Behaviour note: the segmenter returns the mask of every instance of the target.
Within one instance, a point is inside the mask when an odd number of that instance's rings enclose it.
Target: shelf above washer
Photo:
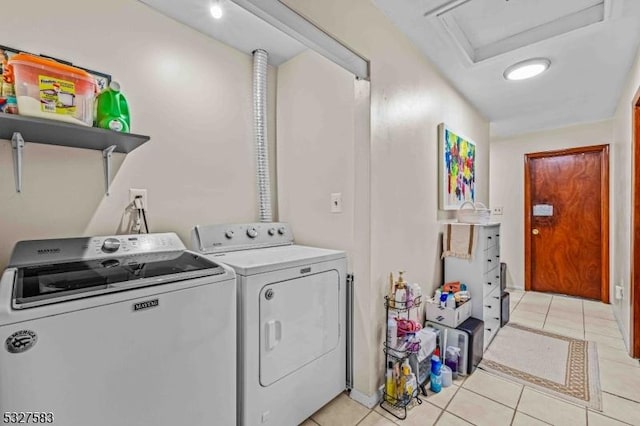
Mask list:
[[[127,154],[149,140],[149,136],[117,132],[109,130],[72,124],[53,120],[34,118],[10,114],[0,114],[0,139],[11,140],[15,132],[20,133],[26,142],[38,143],[96,150],[103,150],[111,146],[116,145],[114,152]]]
[[[149,140],[149,136],[117,132],[109,130],[78,125],[52,120],[27,117],[16,115],[0,113],[0,139],[6,139],[11,141],[13,150],[14,166],[14,172],[17,192],[22,192],[22,152],[25,142],[64,146],[102,151],[105,168],[105,179],[106,195],[109,195],[112,152],[128,154]]]

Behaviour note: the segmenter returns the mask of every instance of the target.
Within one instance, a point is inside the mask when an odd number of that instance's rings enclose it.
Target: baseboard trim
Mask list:
[[[612,303],[610,305],[612,308],[615,320],[621,333],[627,354],[632,357],[631,342],[630,330],[626,327],[624,322],[621,317],[622,304],[623,300],[616,300],[615,298],[611,298]],[[631,327],[633,326],[631,323]]]
[[[349,394],[350,397],[357,402],[365,406],[370,409],[376,406],[381,399],[382,393],[382,387],[373,395],[368,395],[361,392],[355,389],[352,389]]]

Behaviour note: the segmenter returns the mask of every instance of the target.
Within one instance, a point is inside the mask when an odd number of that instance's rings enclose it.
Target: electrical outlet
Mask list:
[[[615,286],[615,299],[620,300],[624,299],[623,298],[623,285],[624,284],[620,283],[619,284]]]
[[[136,197],[137,196],[141,196],[142,200],[142,207],[146,210],[148,210],[148,206],[147,189],[137,189],[131,188],[129,192],[130,196],[130,202],[132,205]]]
[[[331,193],[331,205],[330,212],[333,213],[341,213],[342,211],[342,194],[340,193]]]
[[[495,215],[502,215],[503,213],[503,207],[494,207],[492,210],[492,214]]]

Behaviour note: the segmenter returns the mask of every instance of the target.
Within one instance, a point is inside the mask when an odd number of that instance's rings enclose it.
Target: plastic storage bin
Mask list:
[[[426,320],[442,324],[449,327],[456,327],[471,316],[471,311],[472,301],[471,299],[456,308],[442,308],[437,301],[431,299],[426,304]]]
[[[15,88],[19,113],[21,115],[63,121],[88,126],[93,125],[94,103],[96,92],[96,84],[94,78],[84,70],[49,59],[23,53],[19,53],[9,60],[9,66],[13,68],[15,79]]]

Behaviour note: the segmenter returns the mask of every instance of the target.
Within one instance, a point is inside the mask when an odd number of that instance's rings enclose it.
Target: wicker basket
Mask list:
[[[480,224],[484,224],[489,223],[490,219],[490,210],[483,203],[479,202],[474,203],[470,201],[465,201],[459,208],[457,215],[457,220],[461,223]],[[465,208],[468,204],[472,208]]]

